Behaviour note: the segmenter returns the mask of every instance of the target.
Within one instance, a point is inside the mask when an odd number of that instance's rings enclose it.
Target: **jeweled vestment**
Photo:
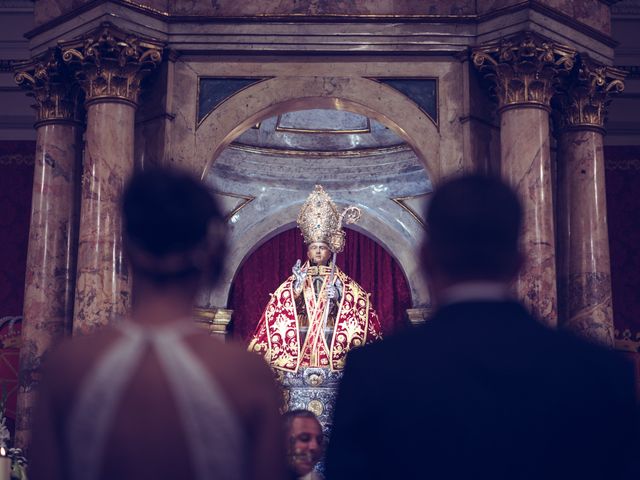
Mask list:
[[[273,294],[262,316],[248,349],[263,355],[272,368],[286,372],[296,372],[302,367],[319,367],[339,371],[344,368],[346,357],[349,350],[381,338],[381,329],[378,317],[370,302],[370,296],[362,287],[336,267],[335,272],[336,284],[341,286],[337,308],[330,308],[330,318],[324,313],[328,300],[325,292],[329,283],[330,267],[310,267],[306,264],[307,274],[297,299],[294,290],[295,276],[289,277]],[[331,327],[333,322],[332,334],[325,335],[326,329]],[[304,329],[304,324],[308,324],[306,335],[302,334]],[[318,282],[320,276],[322,281]]]

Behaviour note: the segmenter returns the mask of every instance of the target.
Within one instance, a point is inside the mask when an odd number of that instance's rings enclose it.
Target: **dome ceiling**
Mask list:
[[[266,119],[254,127],[247,130],[236,139],[234,146],[251,147],[255,149],[280,150],[290,153],[301,152],[335,152],[339,156],[341,152],[357,150],[374,150],[378,149],[389,150],[390,148],[405,149],[409,148],[403,140],[390,129],[378,122],[365,116],[346,111],[322,109],[312,109],[290,112]]]

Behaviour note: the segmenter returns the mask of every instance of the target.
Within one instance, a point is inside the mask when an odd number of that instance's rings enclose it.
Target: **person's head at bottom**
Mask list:
[[[164,169],[151,169],[135,173],[125,188],[122,198],[122,211],[125,253],[128,258],[134,277],[134,292],[133,301],[134,313],[144,307],[145,303],[152,298],[164,304],[160,313],[166,312],[166,316],[188,312],[172,312],[172,305],[179,309],[191,304],[201,286],[215,284],[221,274],[225,250],[225,226],[224,219],[211,194],[201,182],[186,172]]]
[[[514,279],[522,263],[522,257],[518,246],[522,217],[521,205],[514,191],[500,179],[476,174],[456,178],[443,183],[435,192],[427,207],[426,219],[429,226],[429,233],[422,250],[422,262],[435,302],[449,288],[456,285],[481,282],[506,285]]]
[[[320,460],[323,454],[324,448],[324,440],[322,428],[315,414],[310,411],[301,409],[286,412],[283,416],[289,469],[293,478],[300,478],[311,473],[315,466]]]

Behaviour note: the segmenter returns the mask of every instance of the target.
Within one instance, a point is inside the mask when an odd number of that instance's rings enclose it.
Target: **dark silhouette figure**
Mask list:
[[[236,346],[217,341],[193,321],[193,301],[200,288],[217,282],[224,260],[225,222],[210,193],[199,181],[186,174],[160,170],[137,173],[123,193],[123,217],[125,248],[134,276],[134,304],[129,319],[114,319],[114,325],[90,336],[72,339],[53,353],[44,372],[34,427],[29,477],[34,480],[163,479],[249,479],[280,480],[285,474],[285,455],[278,412],[279,396],[271,373],[264,361]]]
[[[378,343],[354,351],[349,355],[335,408],[334,425],[327,456],[327,476],[328,480],[357,479],[602,479],[637,478],[630,469],[638,462],[637,411],[632,367],[616,353],[582,341],[565,332],[551,330],[536,321],[519,303],[510,298],[509,283],[516,277],[521,261],[518,242],[522,210],[513,191],[497,179],[474,175],[449,181],[436,191],[427,209],[428,237],[422,252],[422,262],[436,308],[434,316],[426,324]]]

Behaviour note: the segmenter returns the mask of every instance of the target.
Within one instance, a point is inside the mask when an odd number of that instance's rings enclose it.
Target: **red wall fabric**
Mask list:
[[[306,247],[298,230],[294,228],[279,234],[266,242],[248,257],[237,273],[232,286],[228,307],[233,310],[232,327],[234,338],[248,343],[272,292],[291,274],[291,268],[297,259],[306,260]],[[407,323],[406,309],[411,307],[411,300],[409,288],[405,276],[397,263],[385,249],[368,237],[353,230],[347,229],[345,250],[337,256],[337,265],[371,294],[371,300],[380,318],[384,334],[388,335],[394,331],[404,327]]]
[[[35,152],[35,141],[0,141],[0,318],[21,316],[23,308],[24,288],[31,205]],[[8,395],[6,409],[7,416],[11,426],[15,417],[20,330],[20,323],[11,328],[6,322],[0,329],[0,395],[3,388]]]
[[[628,330],[629,339],[638,343],[640,349],[640,175],[640,146],[607,146],[605,150],[605,170],[607,197],[607,207],[610,247],[612,282],[612,296],[616,337],[619,338]]]

